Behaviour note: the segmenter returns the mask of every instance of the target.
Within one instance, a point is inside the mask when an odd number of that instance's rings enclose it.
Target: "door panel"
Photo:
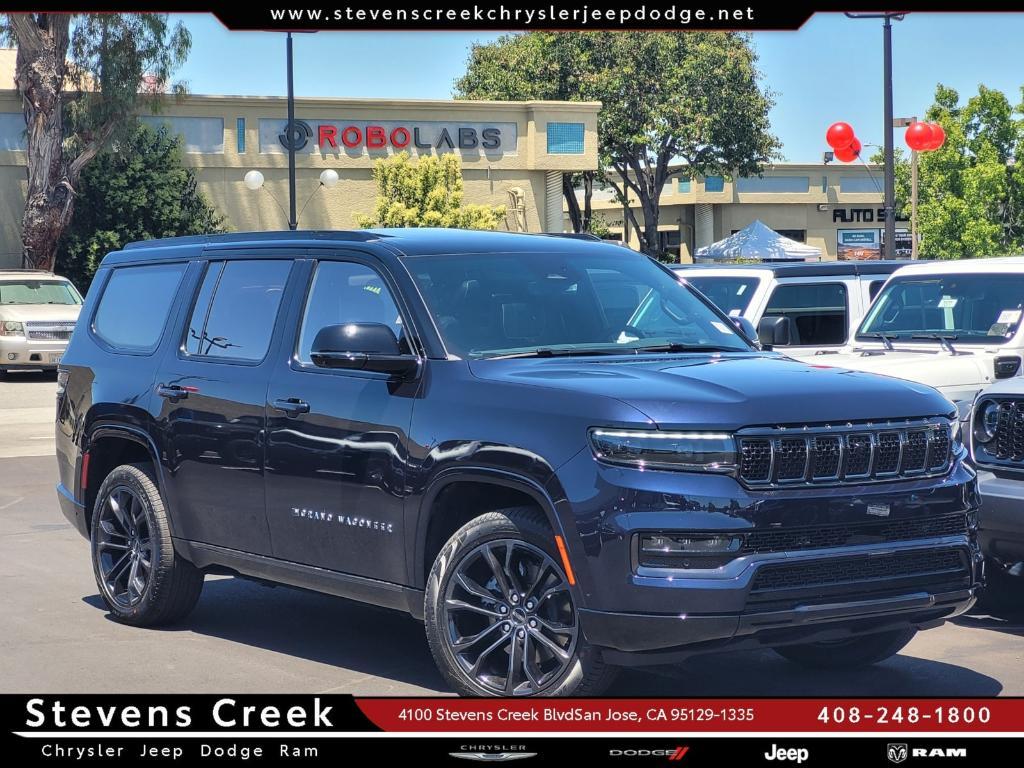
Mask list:
[[[316,267],[305,307],[294,308],[285,337],[295,348],[289,364],[274,369],[267,395],[267,511],[275,557],[358,575],[401,583],[406,579],[403,516],[407,460],[407,435],[418,382],[397,383],[378,373],[317,369],[309,359],[309,347],[321,326],[351,322],[378,322],[390,326],[403,341],[406,330],[394,301],[392,285],[367,263],[324,260]]]
[[[163,399],[159,417],[175,504],[176,534],[187,539],[267,555],[271,549],[266,517],[263,465],[266,393],[269,377],[273,332],[292,265],[291,259],[270,259],[211,261],[205,272],[179,347],[170,351],[157,378],[157,394]]]

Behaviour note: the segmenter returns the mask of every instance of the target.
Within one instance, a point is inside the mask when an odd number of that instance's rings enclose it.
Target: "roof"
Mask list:
[[[54,279],[65,280],[66,278],[56,275],[52,272],[46,270],[28,269],[0,269],[0,279],[6,280],[15,279]]]
[[[906,264],[899,271],[898,276],[917,276],[980,273],[1024,273],[1024,256],[968,259],[955,261],[951,260],[939,260]]]
[[[873,260],[869,261],[839,261],[788,263],[713,265],[673,265],[673,269],[686,272],[719,273],[735,272],[740,273],[769,273],[777,277],[825,276],[890,274],[909,263],[905,260]]]
[[[262,243],[375,242],[385,243],[405,256],[458,253],[497,253],[543,251],[562,253],[585,253],[600,247],[621,256],[637,253],[613,243],[595,242],[587,238],[555,237],[542,233],[518,233],[432,228],[381,229],[324,231],[306,230],[291,231],[237,232],[228,234],[191,236],[141,241],[127,244],[124,249],[137,259],[140,251],[155,251],[174,246],[198,245],[225,246],[258,245]]]

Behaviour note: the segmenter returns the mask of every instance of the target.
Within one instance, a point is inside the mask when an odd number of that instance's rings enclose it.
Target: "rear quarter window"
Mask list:
[[[103,290],[93,321],[93,332],[116,351],[147,352],[154,350],[158,344],[172,303],[177,292],[186,268],[184,263],[122,267],[114,269]]]

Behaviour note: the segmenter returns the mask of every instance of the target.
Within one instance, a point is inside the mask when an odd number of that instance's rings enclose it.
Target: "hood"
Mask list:
[[[32,304],[20,305],[16,304],[10,305],[0,305],[0,320],[8,320],[22,322],[69,321],[77,321],[82,305]]]
[[[745,354],[696,355],[626,358],[484,360],[471,362],[471,370],[478,378],[537,387],[567,389],[583,395],[598,395],[613,398],[629,404],[663,427],[734,429],[748,426],[821,423],[949,415],[955,407],[931,387],[887,377],[805,363],[778,354]]]
[[[898,347],[891,351],[883,348],[866,348],[842,353],[817,356],[815,361],[826,365],[867,372],[876,373],[922,383],[938,388],[971,387],[979,388],[992,377],[993,355],[959,346],[955,355],[934,345],[922,345],[916,348]]]

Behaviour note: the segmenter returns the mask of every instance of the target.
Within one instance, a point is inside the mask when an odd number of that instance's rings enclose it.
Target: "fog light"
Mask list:
[[[640,542],[641,551],[646,554],[675,555],[696,554],[716,554],[734,552],[740,548],[742,541],[741,537],[726,535],[677,535],[655,534],[642,536]]]

